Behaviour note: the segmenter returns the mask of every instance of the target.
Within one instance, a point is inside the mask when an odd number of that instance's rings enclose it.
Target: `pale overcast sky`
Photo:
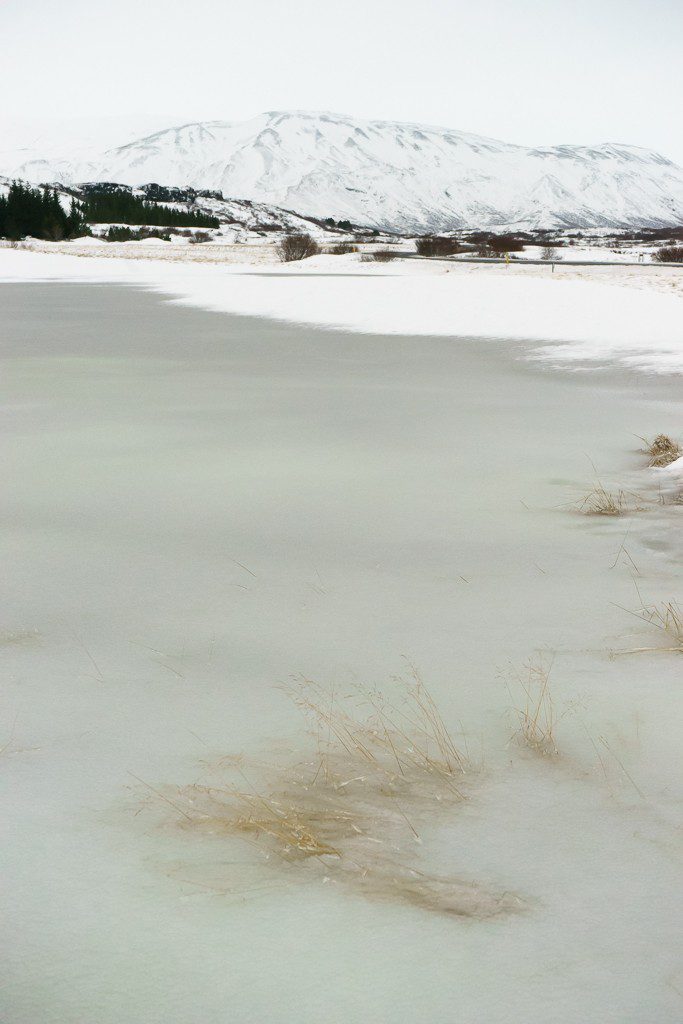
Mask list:
[[[525,144],[624,142],[654,148],[683,165],[683,124],[680,81],[683,46],[683,0],[266,0],[0,0],[2,126],[22,125],[27,119],[104,118],[103,125],[130,123],[157,127],[206,119],[243,120],[266,110],[293,109],[329,110],[365,117],[437,124]]]

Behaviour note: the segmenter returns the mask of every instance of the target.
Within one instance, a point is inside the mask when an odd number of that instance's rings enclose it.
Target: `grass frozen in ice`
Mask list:
[[[611,491],[598,482],[585,496],[576,503],[574,507],[583,514],[591,516],[601,516],[616,517],[643,510],[638,495],[622,490]]]
[[[305,718],[313,739],[313,750],[303,758],[250,766],[242,759],[227,758],[210,768],[209,778],[162,796],[178,813],[181,828],[247,840],[270,867],[284,864],[297,867],[300,881],[340,884],[368,898],[398,902],[449,915],[487,917],[520,909],[523,902],[513,894],[495,891],[471,879],[443,876],[427,869],[419,857],[426,830],[452,823],[459,802],[467,799],[476,775],[466,751],[459,748],[419,675],[415,672],[408,681],[398,681],[390,695],[373,688],[355,687],[340,694],[303,677],[284,688]]]
[[[625,654],[655,652],[683,653],[683,611],[675,600],[670,600],[644,605],[637,611],[631,613],[635,617],[652,626],[660,633],[663,642],[659,645],[634,648],[621,652]]]
[[[517,723],[515,735],[524,746],[537,753],[548,755],[558,754],[555,735],[558,719],[550,689],[550,678],[552,667],[552,661],[540,655],[527,661],[522,670],[516,673],[508,687],[513,703],[513,713]]]

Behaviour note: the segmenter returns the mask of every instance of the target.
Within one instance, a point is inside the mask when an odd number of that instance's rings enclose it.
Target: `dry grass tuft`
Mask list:
[[[651,440],[641,438],[645,444],[645,449],[646,453],[649,457],[649,467],[664,467],[671,464],[683,455],[683,448],[668,436],[664,434],[660,434]]]
[[[357,687],[340,700],[332,690],[330,694],[312,680],[303,679],[285,689],[296,705],[312,721],[317,738],[321,770],[329,778],[329,756],[332,738],[350,758],[357,759],[389,777],[399,775],[405,778],[415,771],[439,777],[453,789],[452,777],[465,772],[467,758],[456,746],[433,699],[414,669],[411,680],[403,685],[399,699],[392,703],[377,690]]]
[[[593,489],[586,494],[574,507],[583,514],[594,516],[620,516],[643,510],[639,503],[639,496],[635,494],[621,490],[614,492],[608,491],[599,481]]]
[[[529,660],[515,678],[516,687],[521,693],[521,701],[512,708],[518,723],[516,737],[527,747],[537,753],[548,755],[556,755],[558,751],[555,740],[555,731],[558,719],[555,710],[549,686],[552,662],[540,655]],[[515,700],[512,688],[508,686],[511,696]]]
[[[196,812],[201,805],[205,810],[200,812],[204,826],[208,824],[216,828],[267,842],[280,857],[291,860],[328,856],[337,857],[342,856],[329,837],[343,835],[348,815],[340,810],[332,814],[321,806],[315,807],[301,803],[293,803],[283,796],[265,796],[256,791],[250,792],[231,787],[194,785],[192,803]]]
[[[636,648],[622,652],[623,654],[640,653],[651,651],[683,653],[683,612],[676,601],[670,601],[643,606],[639,611],[630,613],[658,630],[667,638],[663,646]]]
[[[236,837],[251,844],[260,856],[256,863],[276,870],[284,864],[296,867],[300,881],[328,882],[348,887],[366,897],[403,903],[438,913],[474,917],[487,917],[520,909],[521,901],[510,894],[493,892],[471,881],[442,877],[423,870],[415,860],[426,827],[448,821],[472,775],[466,754],[455,744],[434,701],[415,671],[408,681],[398,681],[392,700],[375,689],[355,687],[341,695],[305,678],[286,686],[287,694],[304,715],[316,739],[313,754],[303,760],[249,767],[249,775],[259,783],[250,782],[241,759],[224,758],[206,773],[217,777],[169,792],[151,791],[174,810],[183,829],[205,831],[215,837]]]

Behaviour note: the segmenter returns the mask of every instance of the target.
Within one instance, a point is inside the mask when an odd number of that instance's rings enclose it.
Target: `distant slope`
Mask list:
[[[258,203],[252,200],[222,199],[215,194],[204,192],[193,194],[192,190],[170,187],[161,193],[163,204],[180,209],[197,210],[219,219],[221,236],[239,239],[245,234],[309,233],[317,237],[334,240],[335,236],[344,236],[346,232],[336,229],[329,229],[315,220],[278,207],[271,204]],[[73,183],[55,185],[62,207],[68,211],[72,198],[83,201],[93,188],[118,187],[105,183]],[[130,191],[142,199],[158,200],[160,190],[153,185],[145,184],[139,187],[130,187]],[[0,195],[7,194],[13,179],[0,175]]]
[[[34,149],[0,153],[0,173],[42,182],[113,181],[136,185],[146,182],[221,190],[225,196],[256,201],[323,218],[330,216],[383,228],[416,231],[446,230],[464,226],[581,227],[669,226],[683,223],[683,169],[656,153],[627,145],[563,146],[531,149],[447,129],[382,121],[365,121],[329,113],[271,112],[243,123],[205,122],[171,128],[106,151],[71,160]]]

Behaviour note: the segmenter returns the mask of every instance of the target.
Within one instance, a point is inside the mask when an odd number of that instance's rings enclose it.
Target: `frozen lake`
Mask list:
[[[0,1016],[5,1024],[249,1024],[507,1022],[675,1024],[683,1012],[683,977],[676,954],[680,912],[680,655],[659,653],[612,657],[612,652],[658,642],[628,608],[679,594],[681,506],[660,505],[636,436],[681,432],[681,380],[613,370],[560,373],[526,360],[523,346],[462,339],[351,334],[185,308],[138,289],[103,285],[16,284],[0,286],[2,458],[0,529],[2,564],[0,779],[3,793],[4,961]],[[358,682],[383,688],[405,670],[405,657],[418,666],[444,717],[477,763],[473,792],[421,844],[429,869],[519,896],[523,911],[481,920],[436,913],[339,886],[327,873],[262,864],[255,845],[174,828],[173,809],[151,793],[191,782],[226,754],[266,759],[270,751],[307,747],[300,717],[277,687],[299,673],[337,689]],[[539,650],[554,656],[551,685],[559,716],[556,758],[533,755],[512,739],[510,672]],[[638,490],[646,511],[614,520],[583,517],[568,507],[596,483],[593,463],[606,486]]]

